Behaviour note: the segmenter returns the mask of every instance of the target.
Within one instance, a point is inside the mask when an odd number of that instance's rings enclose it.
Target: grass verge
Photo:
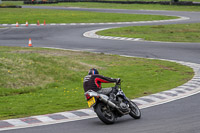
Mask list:
[[[168,5],[150,4],[123,4],[107,3],[103,3],[85,2],[60,2],[62,3],[54,4],[36,4],[34,5],[41,6],[56,6],[73,7],[90,8],[100,8],[117,9],[129,9],[142,10],[140,9],[149,10],[166,10],[183,11],[200,11],[200,6],[185,6],[177,5]],[[3,1],[3,3],[7,4],[20,5],[24,5],[22,1]],[[192,0],[192,1],[196,1],[199,2],[200,0]],[[154,0],[157,1],[163,1],[161,0]],[[187,1],[191,1],[191,0],[184,0]],[[151,1],[153,0],[149,0]]]
[[[11,5],[23,5],[23,1],[2,1],[2,4]]]
[[[110,36],[124,37],[135,38],[142,38],[145,40],[154,41],[158,41],[177,42],[200,42],[200,23],[195,23],[197,24],[181,24],[165,25],[147,26],[139,26],[127,27],[111,29],[97,32],[97,34],[101,35]]]
[[[3,2],[0,4],[0,8],[4,7],[5,8],[9,6],[12,6],[13,8],[18,6],[15,5],[22,5],[23,4],[21,0],[20,2],[14,1],[5,1],[7,2]]]
[[[115,0],[115,1],[147,1],[148,2],[148,1],[171,1],[171,0]],[[199,2],[199,0],[182,0],[181,1],[179,0],[179,2],[182,2],[182,1],[193,1],[193,2]],[[113,1],[113,0],[105,0],[105,1]],[[103,0],[104,1],[104,0]]]
[[[56,6],[73,7],[90,8],[100,8],[117,9],[127,9],[142,10],[140,9],[147,10],[165,10],[182,11],[200,11],[200,6],[189,6],[167,5],[151,4],[122,4],[106,3],[102,3],[86,2],[61,2],[63,3],[53,4],[45,4],[45,6]],[[39,5],[38,3],[37,7]],[[44,6],[43,4],[42,6]]]
[[[2,47],[1,45],[0,50],[0,119],[23,117],[34,115],[44,114],[78,109],[87,107],[82,86],[83,77],[86,75],[89,69],[94,67],[99,69],[100,74],[111,77],[116,78],[120,77],[124,81],[122,85],[124,91],[129,98],[134,98],[170,89],[178,86],[190,80],[193,76],[193,70],[185,66],[175,63],[164,61],[139,58],[134,58],[122,57],[115,55],[108,55],[85,52],[78,52],[59,50],[55,50],[39,48]],[[103,87],[113,86],[113,84],[105,84]]]
[[[156,20],[174,19],[178,17],[171,16],[151,15],[128,14],[110,13],[100,13],[94,12],[78,11],[58,10],[37,9],[36,9],[0,9],[0,23],[6,23],[11,24],[16,23],[17,20],[20,23],[24,23],[27,21],[30,23],[36,23],[38,19],[41,23],[42,22],[46,19],[46,23],[88,23],[107,22],[118,22],[137,21],[144,21],[149,20],[147,21]]]

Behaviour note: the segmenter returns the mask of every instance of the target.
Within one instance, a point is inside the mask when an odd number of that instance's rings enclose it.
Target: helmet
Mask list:
[[[94,68],[93,68],[89,70],[88,75],[90,75],[99,74],[98,70]]]

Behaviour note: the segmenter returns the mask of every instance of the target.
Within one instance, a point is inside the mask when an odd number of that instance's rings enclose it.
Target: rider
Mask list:
[[[92,90],[97,92],[102,93],[107,95],[111,93],[113,89],[112,87],[110,88],[103,88],[101,87],[101,83],[120,83],[120,78],[116,79],[111,78],[100,75],[99,74],[98,70],[94,68],[90,69],[87,76],[85,76],[83,85],[85,92],[89,90]]]

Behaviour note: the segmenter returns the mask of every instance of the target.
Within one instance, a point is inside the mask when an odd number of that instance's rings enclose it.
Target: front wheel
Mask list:
[[[130,111],[129,115],[134,118],[136,119],[140,119],[141,115],[141,111],[140,110],[136,104],[133,102],[131,101],[129,102],[131,111]]]
[[[107,108],[106,104],[102,103],[98,103],[96,106],[95,111],[96,109],[96,113],[100,120],[106,124],[113,124],[115,121],[115,116],[113,112],[108,108]]]

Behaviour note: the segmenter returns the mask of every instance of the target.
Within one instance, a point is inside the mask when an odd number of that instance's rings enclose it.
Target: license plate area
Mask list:
[[[88,102],[88,106],[91,107],[95,105],[96,101],[94,97],[90,98],[87,102]]]

